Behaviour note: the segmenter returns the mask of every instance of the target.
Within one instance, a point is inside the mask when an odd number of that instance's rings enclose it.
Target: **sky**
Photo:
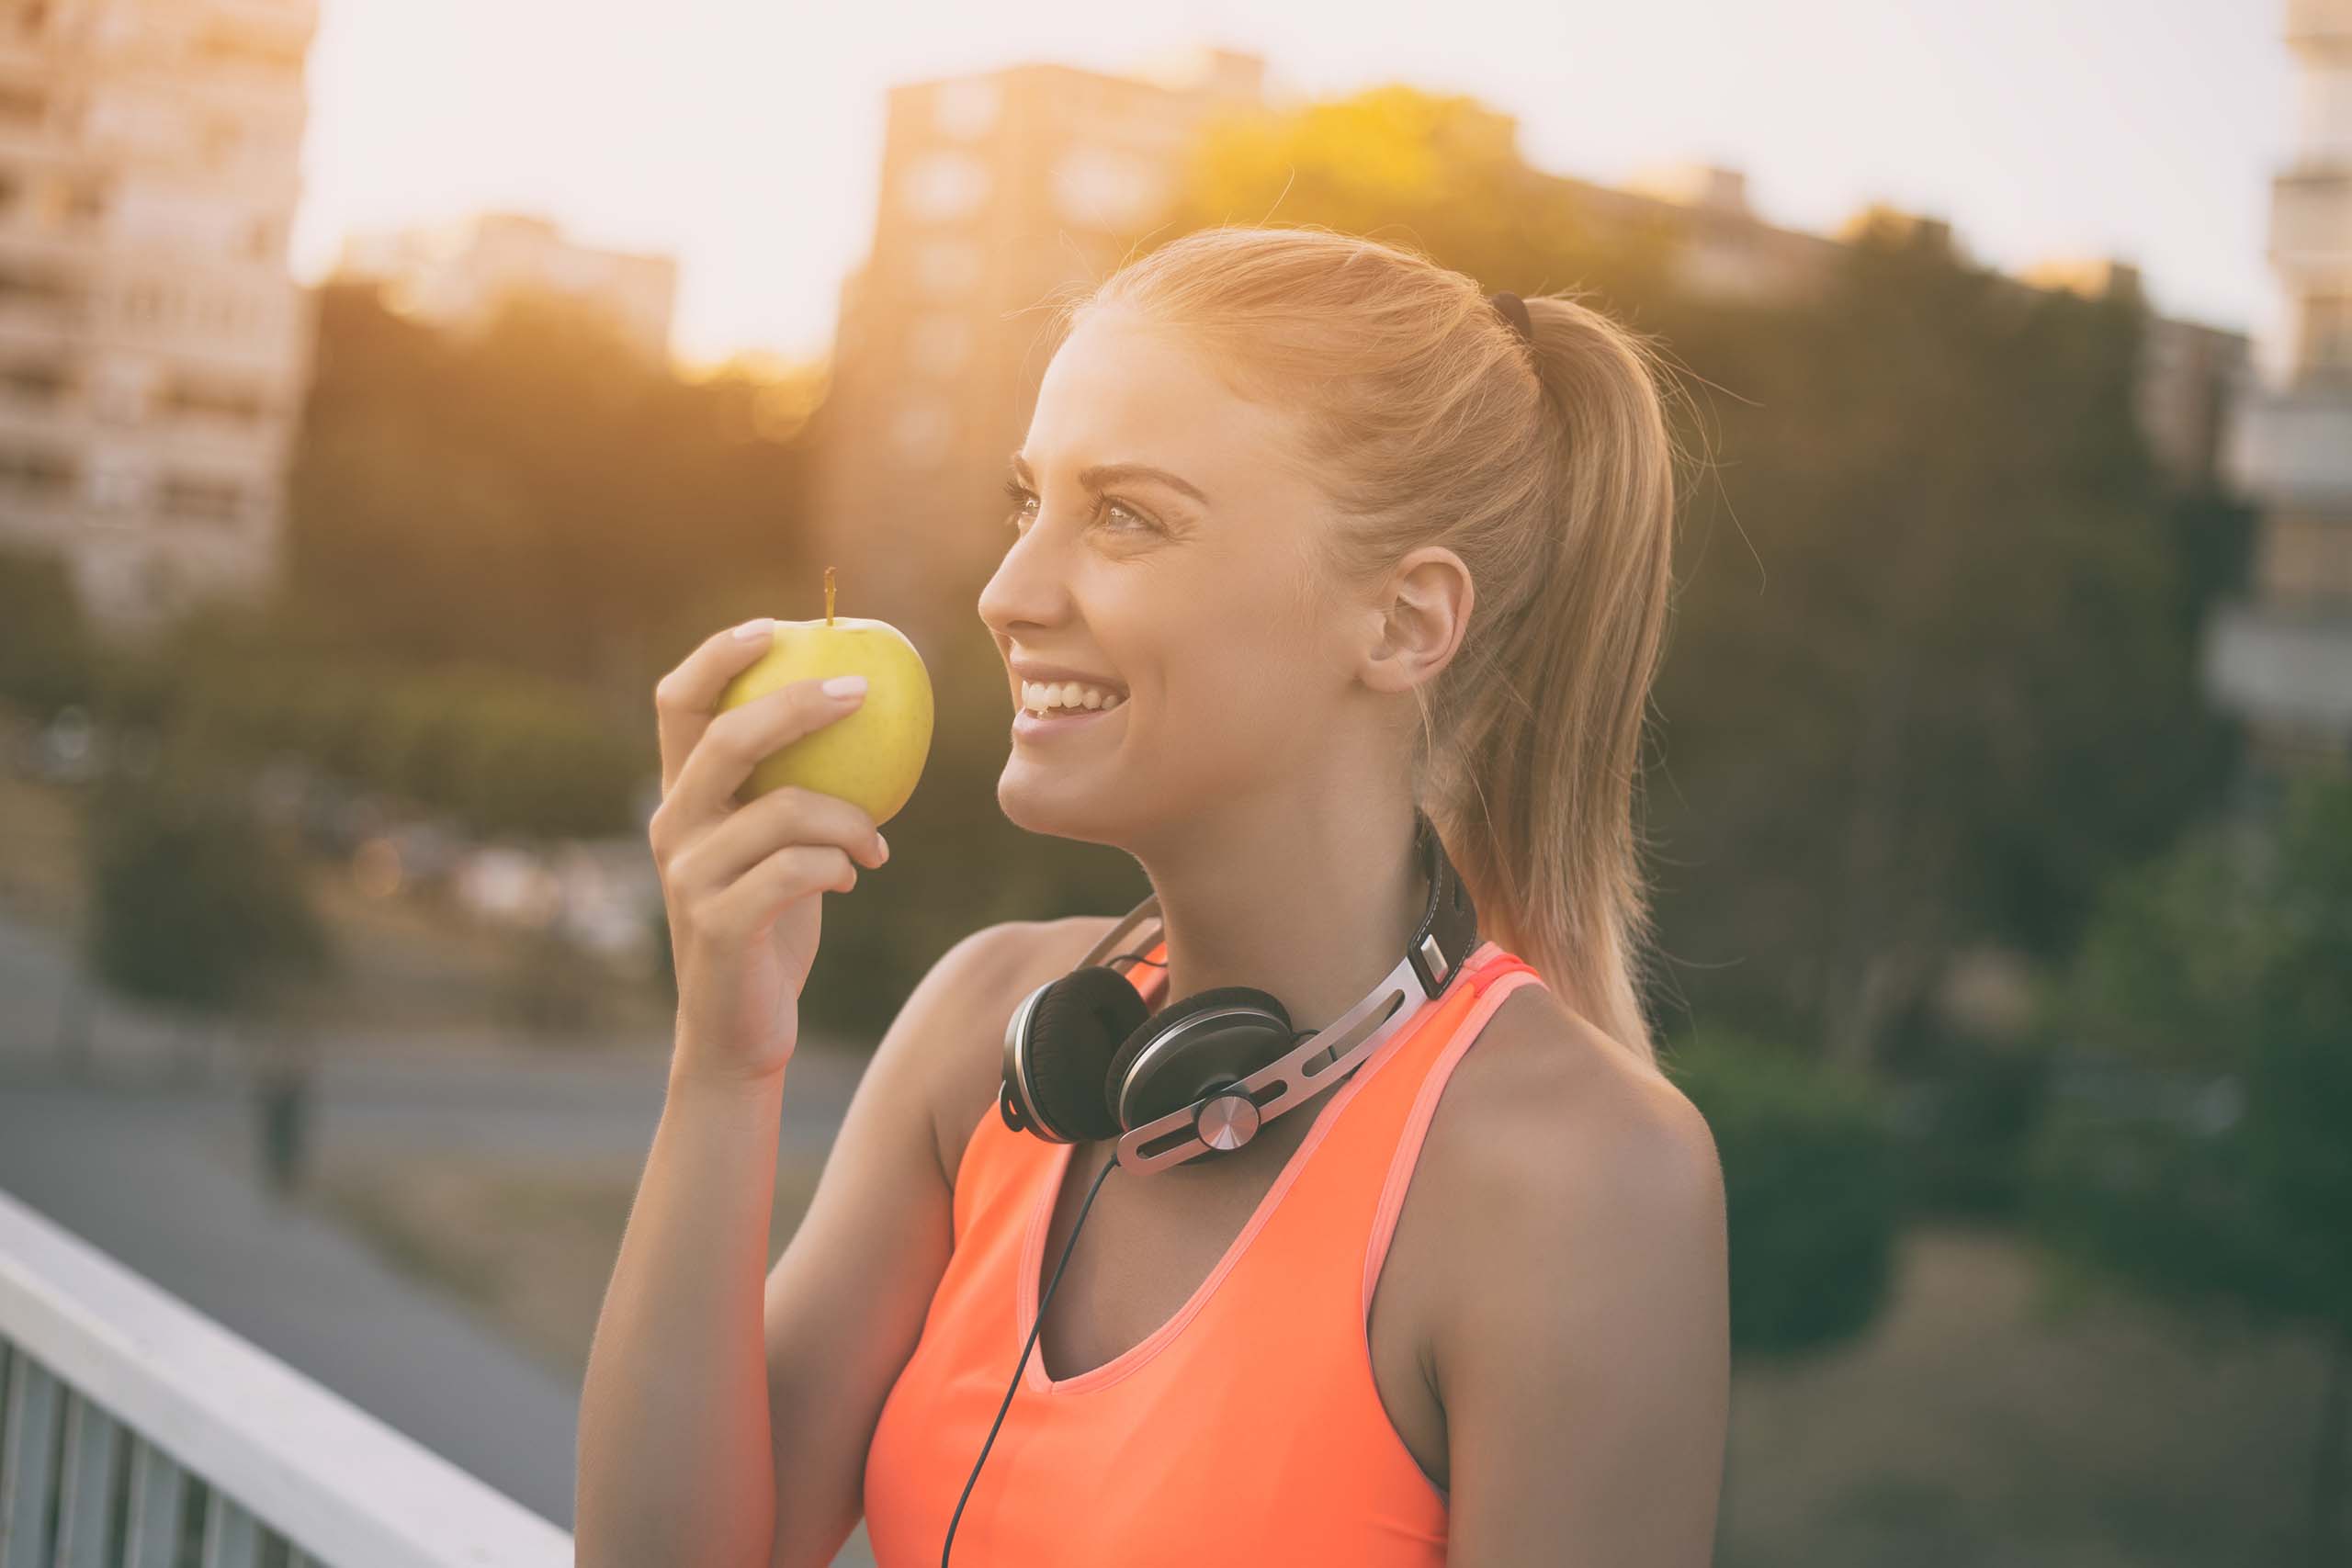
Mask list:
[[[345,232],[503,209],[544,213],[582,243],[673,254],[681,265],[673,345],[692,364],[748,348],[810,358],[829,350],[842,277],[863,258],[874,218],[887,86],[1040,59],[1115,73],[1204,42],[1262,54],[1277,99],[1327,98],[1389,81],[1471,95],[1519,119],[1522,154],[1535,166],[1607,184],[1652,165],[1695,159],[1744,169],[1752,207],[1781,227],[1826,231],[1870,199],[1942,216],[1980,262],[2014,270],[2045,255],[2113,254],[2139,265],[2158,310],[2276,339],[2281,305],[2263,256],[2270,182],[2290,141],[2291,76],[2278,0],[1182,0],[1137,8],[1081,0],[826,5],[786,0],[324,0],[312,53],[293,267],[308,282],[329,272]]]

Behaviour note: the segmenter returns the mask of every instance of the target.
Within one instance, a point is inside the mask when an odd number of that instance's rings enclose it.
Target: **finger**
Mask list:
[[[674,895],[692,898],[704,889],[720,890],[782,848],[796,843],[838,848],[850,858],[868,866],[880,865],[885,854],[875,822],[864,808],[842,797],[797,786],[783,786],[725,816],[681,852],[667,870],[669,884]]]
[[[800,738],[854,711],[863,700],[862,693],[838,697],[824,694],[820,677],[794,682],[710,719],[682,766],[662,807],[680,823],[707,821],[734,808],[736,795],[759,762]]]
[[[714,633],[658,682],[653,694],[660,744],[663,794],[666,798],[693,748],[715,716],[718,700],[729,681],[757,660],[773,647],[775,621],[765,616]]]
[[[697,922],[705,932],[729,941],[740,940],[770,923],[778,912],[796,900],[821,891],[847,892],[854,887],[858,874],[855,864],[842,850],[830,844],[793,844],[763,859],[722,891],[708,896],[701,905]]]

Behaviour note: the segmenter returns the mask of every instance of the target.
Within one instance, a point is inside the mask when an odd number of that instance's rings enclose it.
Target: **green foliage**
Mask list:
[[[44,717],[69,705],[89,703],[96,682],[90,635],[62,556],[12,547],[0,551],[0,699],[17,703]]]
[[[741,368],[690,382],[637,358],[590,318],[552,300],[515,300],[478,341],[447,334],[393,315],[368,287],[328,285],[321,293],[316,370],[292,478],[288,595],[306,616],[386,659],[427,665],[485,661],[582,683],[640,705],[676,655],[673,645],[741,617],[808,601],[797,516],[808,477],[797,422],[784,407],[814,398],[808,373],[785,378]]]
[[[1663,1054],[1666,1069],[1708,1121],[1723,1166],[1727,1210],[1732,1341],[1741,1353],[1779,1356],[1822,1348],[1857,1334],[1880,1313],[1891,1287],[1900,1199],[1893,1139],[1884,1110],[1865,1082],[1725,1032],[1707,1032],[1685,1040]]]
[[[1910,1086],[1923,1112],[1904,1141],[1905,1208],[1913,1213],[1932,1213],[1984,1219],[2013,1215],[2022,1200],[2022,1174],[2028,1152],[2049,1099],[2054,1066],[2049,1053],[2026,1043],[1966,1040],[1952,1043],[1937,1066]]]
[[[1696,367],[1727,390],[1713,447],[1725,459],[1693,490],[1675,645],[1657,686],[1675,788],[1652,795],[1653,822],[1679,862],[1705,868],[1666,890],[1660,905],[1669,946],[1689,953],[1740,953],[1738,967],[1693,977],[1713,1003],[1798,1027],[1840,999],[1877,990],[1893,1018],[1933,987],[1942,953],[1980,939],[2047,958],[2064,951],[2108,873],[2148,852],[2215,793],[2227,750],[2197,685],[2195,627],[2217,583],[2191,579],[2132,408],[2143,337],[2134,303],[2027,289],[1891,222],[1865,223],[1824,296],[1800,309],[1669,307],[1665,329]]]
[[[1288,110],[1235,110],[1209,122],[1194,149],[1174,217],[1151,238],[1163,241],[1197,228],[1227,223],[1319,224],[1335,230],[1423,249],[1493,288],[1539,292],[1573,285],[1609,293],[1656,276],[1673,242],[1664,226],[1636,224],[1594,210],[1592,195],[1531,170],[1518,154],[1513,119],[1465,96],[1433,94],[1400,84]]]
[[[127,996],[207,1012],[246,1012],[268,1005],[282,986],[318,979],[335,966],[330,937],[307,901],[299,858],[265,830],[218,762],[183,737],[166,749],[150,778],[110,777],[85,798],[91,903],[85,940],[88,965],[103,983]]]
[[[2069,1253],[2185,1304],[2301,1320],[2352,1336],[2352,1145],[2344,1134],[2352,1122],[2352,781],[2300,780],[2276,824],[2234,829],[2209,827],[2117,883],[2102,905],[2068,981],[2061,1019],[2067,1032],[2109,1066],[2105,1079],[2070,1096],[2034,1149],[2032,1216],[2042,1234]]]
[[[659,765],[649,724],[631,728],[580,686],[480,661],[416,668],[343,646],[296,621],[279,616],[249,621],[225,617],[195,617],[141,655],[122,657],[110,677],[105,717],[200,732],[210,745],[252,765],[283,751],[303,756],[353,784],[372,786],[453,817],[479,834],[595,836],[634,829],[634,793]]]

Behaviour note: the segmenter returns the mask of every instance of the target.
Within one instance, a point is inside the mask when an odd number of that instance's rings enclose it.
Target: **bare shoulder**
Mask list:
[[[967,939],[980,945],[958,979],[960,1010],[969,1022],[945,1047],[933,1112],[935,1138],[943,1172],[952,1190],[967,1144],[981,1117],[996,1104],[1001,1082],[1004,1027],[1015,1006],[1038,986],[1071,969],[1117,923],[1120,917],[1075,916],[1054,919],[1005,921]]]
[[[1681,1090],[1540,985],[1523,985],[1504,1001],[1449,1078],[1430,1120],[1417,1181],[1427,1181],[1446,1216],[1453,1277],[1466,1286],[1454,1303],[1439,1303],[1430,1326],[1431,1363],[1442,1363],[1446,1338],[1460,1337],[1461,1323],[1451,1307],[1482,1293],[1496,1280],[1529,1278],[1524,1251],[1531,1244],[1554,1243],[1549,1251],[1573,1250],[1590,1277],[1607,1278],[1614,1251],[1676,1245],[1703,1255],[1721,1246],[1722,1178],[1715,1145],[1704,1118]]]
[[[1479,1180],[1541,1184],[1609,1175],[1611,1179],[1695,1180],[1713,1175],[1716,1152],[1704,1119],[1680,1089],[1539,984],[1520,986],[1498,1009],[1474,1048],[1465,1054],[1451,1077],[1431,1121],[1428,1145],[1448,1169],[1460,1168]]]

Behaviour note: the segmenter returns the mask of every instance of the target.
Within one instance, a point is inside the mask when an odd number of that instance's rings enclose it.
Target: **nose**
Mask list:
[[[1035,523],[1009,547],[978,595],[978,612],[987,627],[999,637],[1012,637],[1015,629],[1050,625],[1067,618],[1069,595],[1067,575],[1045,539],[1046,529]]]

